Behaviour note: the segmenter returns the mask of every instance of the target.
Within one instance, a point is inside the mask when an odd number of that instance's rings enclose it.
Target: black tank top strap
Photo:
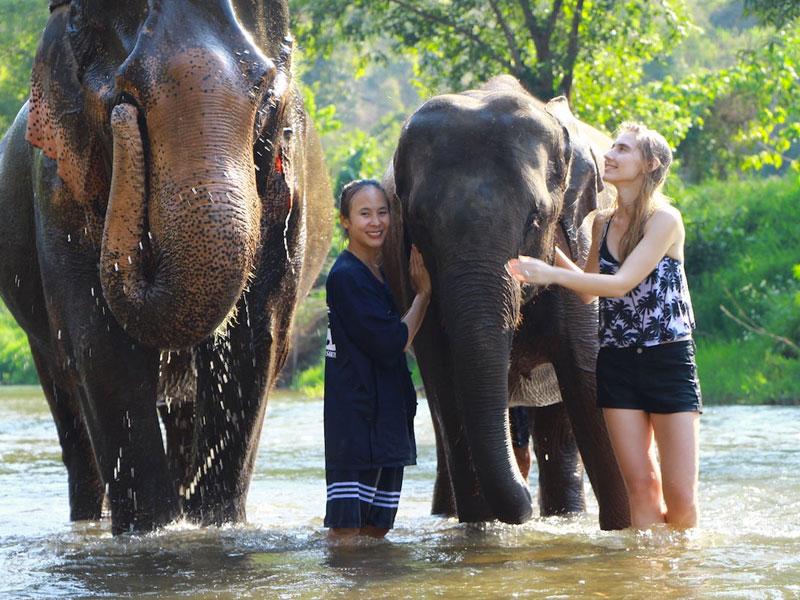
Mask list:
[[[618,264],[617,259],[611,254],[610,250],[607,245],[607,235],[610,225],[612,219],[614,215],[612,214],[607,220],[605,224],[603,229],[599,251],[600,258],[604,259],[613,264]]]
[[[607,220],[604,226],[604,227],[601,238],[603,243],[605,243],[606,238],[609,227],[614,215],[612,214]]]

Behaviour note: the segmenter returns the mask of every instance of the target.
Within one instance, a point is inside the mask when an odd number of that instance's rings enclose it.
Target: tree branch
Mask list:
[[[488,0],[491,6],[507,41],[511,55],[513,64],[516,66],[515,71],[522,66],[522,59],[514,36],[507,22],[503,17],[495,0]]]
[[[504,58],[495,52],[493,48],[471,32],[457,25],[451,21],[439,15],[423,10],[411,5],[407,2],[400,0],[387,0],[390,2],[406,10],[416,14],[424,19],[438,23],[450,28],[472,41],[478,46],[482,48],[491,59],[500,64],[508,71],[513,71],[513,65]]]
[[[726,286],[722,286],[724,291],[731,301],[740,316],[738,317],[734,316],[724,305],[720,305],[720,308],[724,314],[735,322],[751,332],[768,337],[783,344],[789,348],[796,356],[800,357],[800,347],[789,339],[785,337],[774,334],[766,330],[748,316],[746,314],[736,301]]]
[[[537,60],[541,63],[548,61],[551,55],[550,42],[563,4],[563,0],[553,0],[552,7],[545,26],[539,23],[531,8],[529,0],[518,0],[523,12],[525,22],[537,51]]]
[[[577,58],[578,50],[578,40],[580,23],[582,19],[582,15],[584,0],[577,0],[570,33],[565,64],[565,73],[560,86],[563,94],[570,99],[571,89],[573,82],[574,69]]]
[[[743,320],[733,315],[724,305],[720,305],[720,308],[724,314],[730,318],[735,322],[750,331],[759,335],[763,335],[781,343],[788,347],[792,351],[794,355],[800,357],[800,346],[796,345],[792,341],[785,337],[774,334],[766,330],[759,326],[754,327],[747,323]]]

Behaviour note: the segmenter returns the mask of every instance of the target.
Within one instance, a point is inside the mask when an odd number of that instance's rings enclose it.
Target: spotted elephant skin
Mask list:
[[[612,144],[610,138],[574,119],[563,97],[545,104],[532,97],[511,76],[500,76],[476,90],[438,96],[424,103],[405,123],[385,182],[390,198],[393,223],[384,250],[384,269],[395,294],[406,307],[413,296],[406,274],[411,243],[418,245],[432,278],[432,301],[414,344],[436,432],[438,466],[432,512],[456,515],[463,522],[498,521],[520,524],[532,516],[531,495],[516,466],[509,437],[508,404],[540,405],[536,398],[525,398],[538,388],[532,384],[540,365],[552,363],[563,403],[532,409],[532,429],[540,476],[540,515],[560,514],[583,510],[581,457],[598,500],[602,529],[622,528],[629,524],[627,495],[595,397],[594,363],[598,347],[596,306],[584,306],[573,293],[556,287],[545,289],[519,284],[504,268],[509,259],[523,253],[552,261],[557,243],[580,264],[587,252],[586,215],[609,200],[596,159]]]
[[[30,97],[0,145],[0,286],[4,302],[27,334],[42,386],[54,417],[68,474],[71,519],[97,519],[107,499],[114,533],[151,530],[182,516],[206,525],[242,520],[269,390],[285,360],[293,313],[319,273],[331,239],[333,207],[319,140],[292,79],[288,3],[275,0],[126,0],[55,0],[34,61]]]

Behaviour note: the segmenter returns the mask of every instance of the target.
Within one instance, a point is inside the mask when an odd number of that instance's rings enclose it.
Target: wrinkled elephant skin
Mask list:
[[[414,345],[436,431],[438,467],[432,511],[456,514],[461,521],[523,522],[532,515],[531,497],[513,458],[508,425],[509,397],[525,405],[526,381],[540,364],[552,363],[564,403],[533,409],[534,446],[539,462],[541,515],[583,510],[582,479],[578,448],[600,505],[600,526],[608,530],[629,525],[627,497],[600,411],[595,406],[596,307],[584,305],[569,291],[521,286],[505,271],[505,262],[521,253],[552,261],[557,243],[580,263],[587,236],[580,233],[585,217],[607,198],[596,159],[604,150],[594,140],[611,140],[573,118],[563,98],[543,104],[525,92],[513,77],[495,77],[481,89],[435,97],[421,106],[404,125],[391,167],[384,180],[392,200],[393,226],[384,251],[384,267],[395,294],[407,306],[413,296],[406,273],[410,244],[418,244],[433,282],[433,299]]]
[[[285,360],[293,314],[321,268],[331,238],[333,209],[319,141],[292,78],[287,2],[227,0],[114,3],[97,0],[51,2],[51,15],[40,42],[31,78],[31,95],[0,146],[0,293],[27,336],[56,425],[68,473],[72,519],[98,518],[107,496],[114,533],[150,530],[183,515],[202,524],[242,520],[269,390]],[[166,433],[162,441],[159,413]]]

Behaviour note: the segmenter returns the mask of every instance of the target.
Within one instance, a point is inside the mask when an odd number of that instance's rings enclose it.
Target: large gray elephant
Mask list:
[[[435,97],[425,103],[406,121],[385,183],[392,202],[393,225],[384,250],[384,268],[395,294],[406,307],[413,296],[405,273],[410,244],[417,243],[434,282],[432,302],[414,345],[435,427],[439,463],[433,503],[434,513],[457,514],[461,521],[524,522],[532,513],[530,493],[517,468],[510,444],[507,412],[510,400],[516,404],[536,404],[534,380],[543,364],[552,363],[563,403],[532,409],[534,441],[540,472],[540,509],[546,515],[583,509],[582,475],[575,451],[577,445],[599,503],[601,528],[624,528],[630,523],[627,496],[600,411],[595,406],[594,360],[597,352],[596,305],[585,306],[572,292],[557,288],[540,289],[519,285],[505,270],[506,261],[522,253],[552,261],[557,243],[579,263],[586,258],[588,237],[583,218],[608,199],[597,160],[612,142],[607,136],[574,119],[563,97],[544,104],[531,96],[511,76],[500,76],[478,90]]]
[[[98,518],[107,497],[114,532],[151,530],[183,514],[201,524],[242,520],[269,390],[286,357],[292,315],[317,276],[329,246],[334,210],[318,137],[292,80],[287,1],[273,0],[172,0],[168,1],[51,0],[51,13],[34,60],[30,97],[0,145],[0,290],[3,300],[27,334],[43,388],[54,417],[68,473],[72,519]],[[162,441],[159,411],[167,434]]]

